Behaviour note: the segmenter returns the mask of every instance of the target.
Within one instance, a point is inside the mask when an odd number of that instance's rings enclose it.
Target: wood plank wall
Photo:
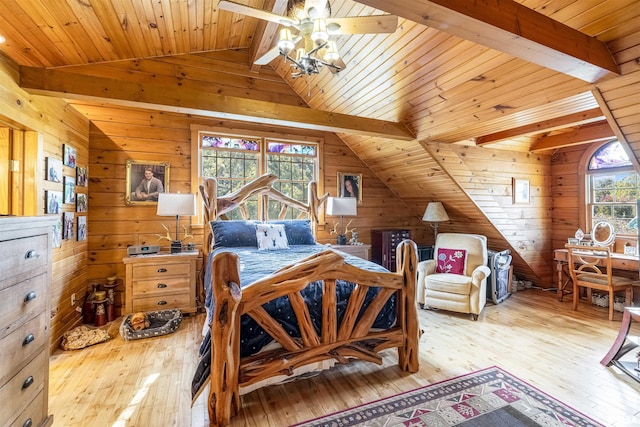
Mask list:
[[[62,158],[63,144],[69,144],[77,149],[77,161],[79,165],[87,165],[89,141],[89,124],[87,119],[83,117],[63,100],[31,95],[22,90],[18,85],[18,70],[15,64],[0,54],[0,122],[3,126],[13,129],[14,133],[25,134],[21,138],[38,149],[30,154],[36,162],[35,169],[24,169],[25,176],[22,181],[30,190],[13,203],[22,204],[22,213],[44,215],[45,195],[46,190],[63,191],[62,183],[55,183],[43,180],[46,175],[46,157]],[[75,238],[63,241],[61,247],[53,250],[53,276],[51,292],[51,349],[56,349],[61,335],[76,323],[78,315],[71,303],[71,294],[75,293],[79,296],[84,294],[87,278],[87,241],[78,242]],[[76,172],[74,168],[64,167],[63,175],[76,177]],[[63,204],[62,211],[75,211],[75,205]],[[87,192],[86,188],[77,188],[76,192]],[[76,217],[85,214],[76,213]]]
[[[85,103],[74,103],[75,107],[91,121],[89,164],[89,213],[88,268],[87,281],[104,282],[106,277],[115,274],[121,279],[121,286],[117,287],[119,306],[123,305],[123,280],[126,272],[121,259],[126,256],[126,248],[131,245],[152,244],[166,245],[166,241],[158,241],[156,233],[164,233],[162,226],[168,219],[156,216],[156,206],[126,205],[124,201],[126,185],[125,165],[127,160],[148,161],[166,161],[170,163],[170,192],[190,192],[191,154],[190,126],[231,127],[249,132],[259,130],[324,138],[322,166],[324,171],[320,187],[336,196],[338,172],[363,173],[363,204],[353,225],[360,231],[361,241],[370,242],[370,228],[406,227],[415,231],[418,241],[422,240],[421,230],[426,228],[419,219],[406,214],[403,202],[392,194],[389,190],[353,153],[335,134],[312,131],[303,131],[215,120],[184,115],[123,108],[112,108]],[[333,243],[335,238],[329,234],[330,224],[320,227],[318,241],[322,243]],[[195,242],[201,247],[202,229],[194,227]],[[188,219],[183,219],[181,224],[188,225]]]

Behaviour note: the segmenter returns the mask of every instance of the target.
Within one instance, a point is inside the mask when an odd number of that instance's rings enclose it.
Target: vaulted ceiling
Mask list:
[[[618,137],[638,159],[640,146],[640,2],[636,0],[411,0],[331,0],[332,17],[392,14],[399,16],[398,30],[390,34],[340,35],[336,44],[347,68],[336,75],[325,70],[309,78],[291,79],[291,65],[279,57],[263,67],[252,64],[276,43],[278,25],[217,8],[218,0],[3,0],[0,16],[0,35],[7,39],[0,50],[20,66],[21,86],[32,93],[249,121],[336,132],[390,188],[418,211],[427,203],[396,184],[384,161],[399,151],[442,169],[432,145],[459,143],[523,152],[553,153],[557,148]],[[280,14],[286,13],[286,0],[236,0],[242,4]],[[423,175],[411,177],[419,188],[428,187]],[[515,248],[514,241],[497,230],[494,235]]]

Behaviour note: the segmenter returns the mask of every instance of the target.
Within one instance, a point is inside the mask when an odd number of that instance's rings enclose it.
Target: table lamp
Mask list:
[[[176,220],[176,229],[175,240],[171,240],[171,253],[178,253],[182,251],[182,243],[179,237],[179,216],[193,216],[196,212],[196,199],[194,194],[168,193],[160,193],[158,198],[157,211],[157,216],[175,216]]]
[[[337,245],[345,245],[347,241],[346,236],[346,232],[343,226],[343,216],[355,216],[357,213],[357,199],[354,197],[328,197],[327,202],[326,211],[327,215],[336,216],[340,216],[340,228],[335,232],[338,234],[337,239]]]
[[[423,221],[431,223],[431,226],[435,229],[434,240],[435,245],[435,239],[437,238],[439,222],[449,221],[449,218],[443,205],[441,202],[429,202],[426,209],[422,219]]]

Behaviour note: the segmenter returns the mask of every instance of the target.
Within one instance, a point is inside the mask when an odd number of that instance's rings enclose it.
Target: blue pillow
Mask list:
[[[312,232],[309,219],[303,219],[301,220],[289,220],[269,221],[269,223],[280,224],[284,224],[285,228],[285,232],[289,245],[315,245],[316,242]]]
[[[210,224],[214,239],[214,248],[223,247],[257,247],[256,227],[257,221],[251,220],[222,220],[218,221],[211,221]]]

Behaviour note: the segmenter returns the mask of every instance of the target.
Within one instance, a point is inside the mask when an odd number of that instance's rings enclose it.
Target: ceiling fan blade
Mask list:
[[[254,61],[255,66],[256,65],[266,65],[268,64],[280,55],[280,51],[278,47],[279,46],[275,46],[264,54],[264,55]]]
[[[327,18],[327,0],[305,0],[304,10],[311,19],[319,18],[322,17]]]
[[[393,15],[379,15],[375,16],[352,17],[338,18],[331,18],[327,19],[327,27],[334,23],[339,25],[339,29],[330,32],[333,34],[360,34],[383,33],[392,33],[396,31],[398,24],[398,17]]]
[[[296,22],[284,16],[275,14],[231,1],[223,0],[218,3],[219,9],[241,14],[287,26],[293,26]]]

